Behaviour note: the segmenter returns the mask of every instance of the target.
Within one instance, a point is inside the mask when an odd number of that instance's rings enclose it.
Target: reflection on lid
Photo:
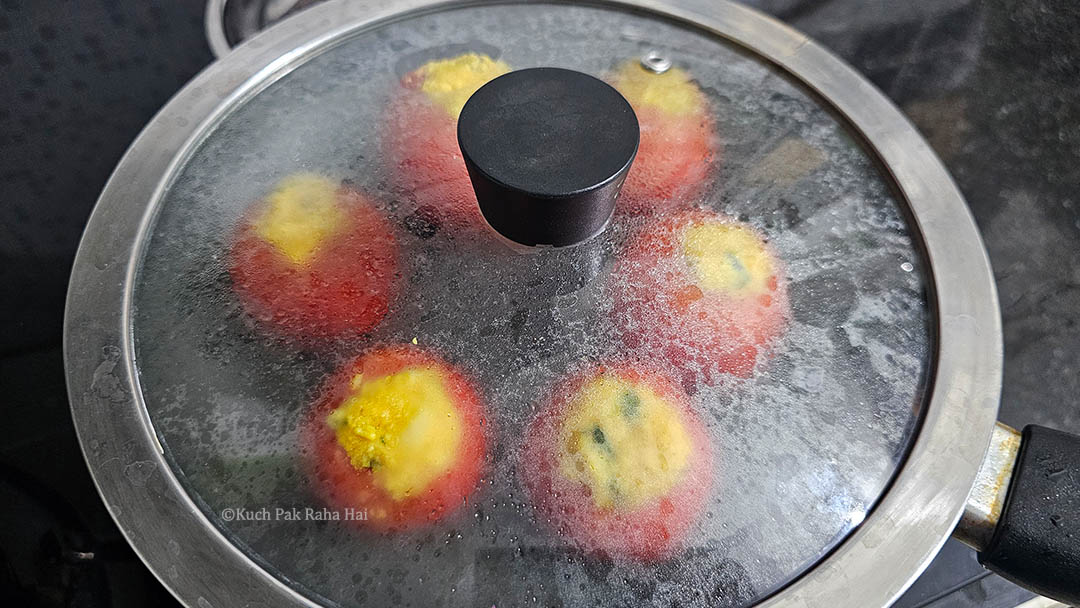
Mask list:
[[[826,160],[825,153],[799,138],[792,137],[784,140],[749,171],[747,177],[750,182],[765,185],[790,186],[822,166]]]

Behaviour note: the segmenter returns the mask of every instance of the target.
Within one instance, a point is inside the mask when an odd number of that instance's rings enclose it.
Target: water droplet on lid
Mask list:
[[[901,269],[906,272],[912,272],[914,269],[914,265],[909,262],[905,262],[901,264]]]

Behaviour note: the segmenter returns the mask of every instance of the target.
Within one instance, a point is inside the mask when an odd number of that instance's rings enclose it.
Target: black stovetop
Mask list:
[[[203,0],[177,0],[162,3],[53,0],[0,0],[0,193],[0,385],[3,389],[0,460],[0,604],[23,606],[167,606],[173,602],[126,545],[98,498],[81,457],[68,411],[60,344],[64,293],[79,236],[99,191],[128,144],[166,99],[212,59],[203,36]],[[980,225],[995,269],[1005,328],[1006,364],[1001,418],[1016,427],[1035,422],[1080,433],[1080,193],[1080,5],[1073,0],[754,0],[751,4],[781,18],[833,50],[873,81],[911,117],[953,173]],[[897,606],[1008,608],[1031,596],[980,568],[969,550],[950,540],[939,557]]]

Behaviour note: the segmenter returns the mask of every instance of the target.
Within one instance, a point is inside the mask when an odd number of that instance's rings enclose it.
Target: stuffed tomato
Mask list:
[[[389,147],[388,153],[396,179],[409,193],[415,208],[412,212],[422,217],[425,227],[431,224],[446,225],[451,229],[483,226],[483,221],[457,140],[457,120],[464,105],[474,92],[489,81],[511,70],[507,64],[482,54],[468,53],[456,57],[428,62],[404,77],[400,94],[391,104],[388,115],[386,138]]]
[[[663,378],[629,367],[599,367],[569,380],[557,390],[553,399],[530,426],[526,434],[521,467],[527,491],[542,516],[555,531],[572,539],[586,550],[643,561],[654,561],[676,554],[703,509],[712,481],[712,454],[704,426],[679,388]]]
[[[708,385],[721,373],[750,377],[761,355],[785,329],[789,316],[787,290],[779,260],[761,236],[748,225],[706,211],[690,211],[677,214],[640,233],[616,265],[613,274],[613,313],[625,346],[645,357],[661,357],[684,372],[684,381],[700,373]]]
[[[234,289],[250,314],[293,338],[328,337],[365,333],[377,324],[387,312],[393,295],[397,265],[396,243],[391,226],[371,201],[359,193],[324,177],[312,174],[298,174],[283,179],[271,193],[244,214],[233,235],[230,256],[230,272]]]
[[[485,414],[480,397],[465,375],[435,355],[413,347],[393,347],[374,350],[351,362],[329,380],[305,425],[302,441],[311,472],[324,499],[335,508],[366,512],[367,519],[357,524],[379,530],[399,530],[435,522],[461,506],[477,485],[485,465]]]
[[[692,201],[704,191],[709,168],[716,155],[716,137],[706,98],[687,72],[676,67],[660,74],[648,70],[635,60],[622,65],[613,76],[611,84],[627,98],[637,115],[640,128],[640,140],[638,153],[627,177],[618,206],[620,212],[635,215],[664,211]]]

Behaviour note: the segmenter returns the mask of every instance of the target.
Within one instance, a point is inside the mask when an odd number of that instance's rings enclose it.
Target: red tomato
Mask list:
[[[454,229],[483,229],[485,222],[477,204],[471,182],[458,144],[457,131],[458,117],[468,98],[485,83],[509,71],[511,66],[483,54],[470,52],[453,57],[429,61],[404,77],[400,94],[391,104],[386,122],[385,138],[388,156],[396,178],[409,191],[417,212],[424,214],[422,224],[427,226],[432,216],[441,225]]]
[[[415,207],[432,211],[440,225],[453,229],[482,227],[485,223],[479,208],[457,139],[457,121],[442,108],[433,103],[419,90],[407,89],[390,106],[387,124],[387,151],[396,179],[410,194]]]
[[[705,113],[689,116],[670,116],[658,108],[641,107],[635,109],[640,124],[640,142],[637,155],[628,175],[618,205],[619,212],[633,215],[661,212],[689,202],[700,196],[707,186],[706,177],[716,154],[713,148],[713,122]]]
[[[636,60],[622,63],[610,76],[613,85],[623,94],[634,109],[640,125],[640,143],[637,156],[630,170],[617,209],[620,213],[635,215],[663,212],[693,202],[705,191],[709,169],[717,155],[719,144],[715,135],[708,99],[690,72],[674,66],[662,73],[652,72]]]
[[[321,495],[334,508],[341,510],[349,508],[366,510],[368,520],[355,522],[358,526],[387,531],[401,530],[437,521],[461,506],[476,487],[483,471],[486,448],[485,415],[480,397],[465,376],[437,356],[417,348],[400,346],[376,349],[354,360],[330,378],[302,428],[300,443],[305,454],[310,475],[317,480]],[[358,374],[362,374],[366,383],[414,367],[434,368],[441,374],[444,385],[462,421],[462,434],[455,459],[451,467],[419,492],[399,500],[380,485],[373,471],[354,467],[332,428],[327,424],[327,418],[351,393],[350,381]]]
[[[355,191],[342,187],[337,190],[337,201],[345,225],[326,238],[308,260],[298,264],[258,234],[257,221],[268,205],[265,201],[254,206],[242,218],[232,238],[230,269],[233,285],[250,314],[260,320],[271,324],[293,338],[323,338],[367,332],[383,318],[388,310],[397,271],[396,242],[390,225],[370,201]]]
[[[720,215],[702,211],[688,211],[659,222],[639,235],[613,269],[614,320],[627,347],[648,356],[659,354],[684,372],[684,387],[690,391],[699,372],[707,384],[713,384],[719,372],[747,378],[752,374],[759,355],[783,332],[789,317],[788,296],[779,261],[770,247],[751,228]],[[689,259],[685,239],[690,229],[703,226],[725,226],[733,228],[744,251],[718,251],[732,261],[733,269],[719,268],[718,272],[738,272],[755,273],[749,287],[741,290],[718,288],[704,280],[698,270],[703,264]]]
[[[524,484],[539,513],[559,534],[565,535],[587,550],[644,561],[658,561],[676,553],[702,511],[711,487],[713,473],[711,448],[702,422],[691,408],[684,393],[676,386],[658,375],[628,366],[603,366],[575,376],[558,388],[547,405],[527,429],[520,459]],[[664,495],[648,497],[643,503],[627,509],[598,507],[591,490],[585,483],[565,477],[559,466],[560,431],[573,413],[570,406],[585,386],[602,376],[615,377],[635,387],[646,387],[675,410],[690,445],[686,466],[677,482]]]

